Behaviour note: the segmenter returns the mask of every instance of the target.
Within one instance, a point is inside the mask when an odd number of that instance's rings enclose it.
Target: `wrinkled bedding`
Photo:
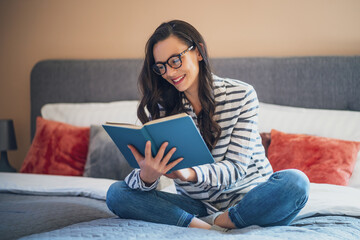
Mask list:
[[[104,201],[85,197],[67,196],[48,196],[30,195],[7,193],[0,193],[0,239],[13,239],[32,234],[55,230],[77,223],[90,221],[96,219],[114,217],[114,215],[108,209]]]
[[[291,240],[308,239],[326,240],[339,239],[350,240],[359,239],[360,233],[360,219],[351,217],[341,216],[321,216],[302,219],[295,221],[291,226],[271,227],[263,228],[256,226],[252,226],[242,229],[231,230],[225,233],[200,229],[186,229],[179,227],[132,220],[128,220],[116,218],[101,219],[73,225],[65,228],[45,233],[32,235],[23,239],[61,239],[68,238],[109,239],[190,239],[194,240],[199,239],[215,240],[224,239],[228,240],[237,239],[256,240],[271,239],[287,239]]]
[[[107,179],[98,179],[82,177],[72,177],[10,173],[0,173],[0,233],[1,239],[12,239],[24,236],[24,239],[82,238],[99,239],[203,239],[316,239],[359,239],[360,233],[360,189],[324,184],[311,184],[310,195],[307,205],[299,214],[291,226],[261,228],[256,226],[251,226],[247,228],[233,230],[223,233],[198,229],[185,229],[179,227],[118,218],[107,209],[105,201],[107,188],[115,181]]]

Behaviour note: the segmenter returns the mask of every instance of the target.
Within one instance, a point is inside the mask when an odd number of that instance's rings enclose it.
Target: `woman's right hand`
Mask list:
[[[145,148],[145,156],[141,155],[134,146],[128,144],[128,146],[135,158],[141,170],[140,173],[140,177],[146,185],[150,185],[156,181],[159,177],[165,174],[182,160],[184,158],[179,158],[172,162],[168,164],[170,159],[176,150],[176,147],[172,148],[164,157],[166,147],[168,146],[168,142],[164,142],[161,146],[158,152],[155,157],[152,156],[151,149],[151,142],[147,140]]]

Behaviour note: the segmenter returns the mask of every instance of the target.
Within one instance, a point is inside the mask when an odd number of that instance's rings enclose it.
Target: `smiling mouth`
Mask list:
[[[172,79],[173,83],[176,85],[180,83],[185,77],[185,75],[182,76],[175,79]]]

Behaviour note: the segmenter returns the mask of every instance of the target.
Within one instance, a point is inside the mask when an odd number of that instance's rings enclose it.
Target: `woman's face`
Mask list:
[[[186,94],[197,94],[198,90],[199,72],[199,62],[202,58],[197,48],[187,52],[181,56],[182,64],[180,68],[175,69],[166,64],[166,73],[161,76],[175,87],[178,91],[183,92]],[[155,44],[153,48],[153,52],[155,63],[160,62],[165,62],[171,57],[179,54],[190,47],[185,44],[175,36],[171,36],[166,39]]]

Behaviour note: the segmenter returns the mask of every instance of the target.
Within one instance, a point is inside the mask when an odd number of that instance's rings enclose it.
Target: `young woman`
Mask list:
[[[166,155],[167,142],[163,143],[156,155],[152,157],[150,141],[146,143],[144,157],[133,146],[129,147],[141,168],[132,171],[123,182],[114,183],[108,190],[107,201],[108,208],[121,218],[136,219],[152,222],[188,227],[193,227],[209,229],[214,225],[224,228],[241,228],[251,225],[269,226],[289,224],[304,206],[308,198],[309,182],[305,174],[297,170],[286,170],[273,173],[271,165],[265,155],[258,129],[258,101],[256,93],[252,86],[241,81],[217,77],[211,73],[205,41],[196,29],[184,21],[174,20],[160,25],[147,42],[145,60],[139,79],[139,85],[142,92],[142,97],[138,110],[138,117],[143,122],[183,112],[190,114],[203,137],[215,160],[214,164],[208,164],[166,173],[182,159],[167,164],[176,148],[171,149]],[[178,195],[155,190],[161,175],[174,179]],[[149,112],[150,116],[147,115],[145,109]]]

